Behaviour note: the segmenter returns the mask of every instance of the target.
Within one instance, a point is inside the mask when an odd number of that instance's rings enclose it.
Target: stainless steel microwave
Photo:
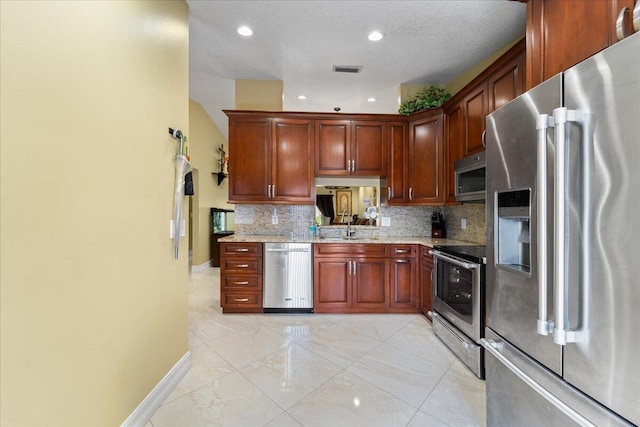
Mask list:
[[[455,162],[455,197],[456,201],[484,201],[486,198],[486,153],[485,151],[466,157]]]

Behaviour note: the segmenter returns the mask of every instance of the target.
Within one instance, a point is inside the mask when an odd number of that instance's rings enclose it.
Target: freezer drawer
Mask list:
[[[559,377],[546,369],[505,341],[489,328],[486,328],[485,337],[482,341],[485,351],[487,425],[494,426],[599,426],[632,426],[632,425],[569,385]]]

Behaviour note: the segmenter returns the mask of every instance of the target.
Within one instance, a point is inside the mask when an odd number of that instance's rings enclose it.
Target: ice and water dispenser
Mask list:
[[[531,270],[531,247],[530,230],[531,208],[531,189],[497,192],[497,204],[495,224],[497,224],[496,249],[496,258],[498,266],[529,274]]]

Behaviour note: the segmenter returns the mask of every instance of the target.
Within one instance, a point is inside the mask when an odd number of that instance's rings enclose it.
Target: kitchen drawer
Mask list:
[[[390,247],[390,256],[395,257],[405,257],[416,258],[418,251],[418,245],[406,244],[391,244]]]
[[[262,312],[262,303],[263,295],[261,291],[225,291],[221,293],[223,312]]]
[[[221,242],[221,256],[234,257],[262,257],[262,243],[248,242]]]
[[[236,274],[262,274],[262,259],[251,258],[239,259],[231,258],[233,259],[226,258],[221,259],[221,274],[226,275],[231,273]]]
[[[223,278],[222,289],[233,289],[262,290],[262,276],[256,275],[249,276],[243,275],[224,275]]]
[[[384,244],[370,244],[338,243],[323,243],[314,245],[314,256],[343,256],[352,257],[365,256],[369,257],[374,256],[387,257],[389,253],[388,245]]]

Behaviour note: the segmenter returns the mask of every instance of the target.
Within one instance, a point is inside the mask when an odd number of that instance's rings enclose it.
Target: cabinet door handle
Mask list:
[[[387,187],[388,193],[387,200],[391,200],[392,196],[391,189],[391,187]]]
[[[627,17],[629,13],[629,8],[624,6],[621,10],[617,18],[616,23],[616,35],[618,40],[621,40],[625,38],[630,35],[629,26],[625,24],[627,21]]]
[[[237,281],[233,283],[236,285],[247,285],[250,283],[247,281],[240,281],[242,282]]]
[[[636,0],[633,11],[633,27],[636,32],[640,32],[640,0]]]
[[[355,160],[352,160],[352,167],[351,172],[355,172]]]
[[[276,190],[276,186],[274,183],[272,186],[272,193],[271,198],[275,198]]]
[[[409,200],[413,200],[413,190],[411,186],[409,189]]]
[[[250,300],[247,298],[234,298],[234,302],[247,302]]]
[[[357,265],[355,261],[352,261],[353,269],[353,273],[351,274],[355,276],[357,273]]]

